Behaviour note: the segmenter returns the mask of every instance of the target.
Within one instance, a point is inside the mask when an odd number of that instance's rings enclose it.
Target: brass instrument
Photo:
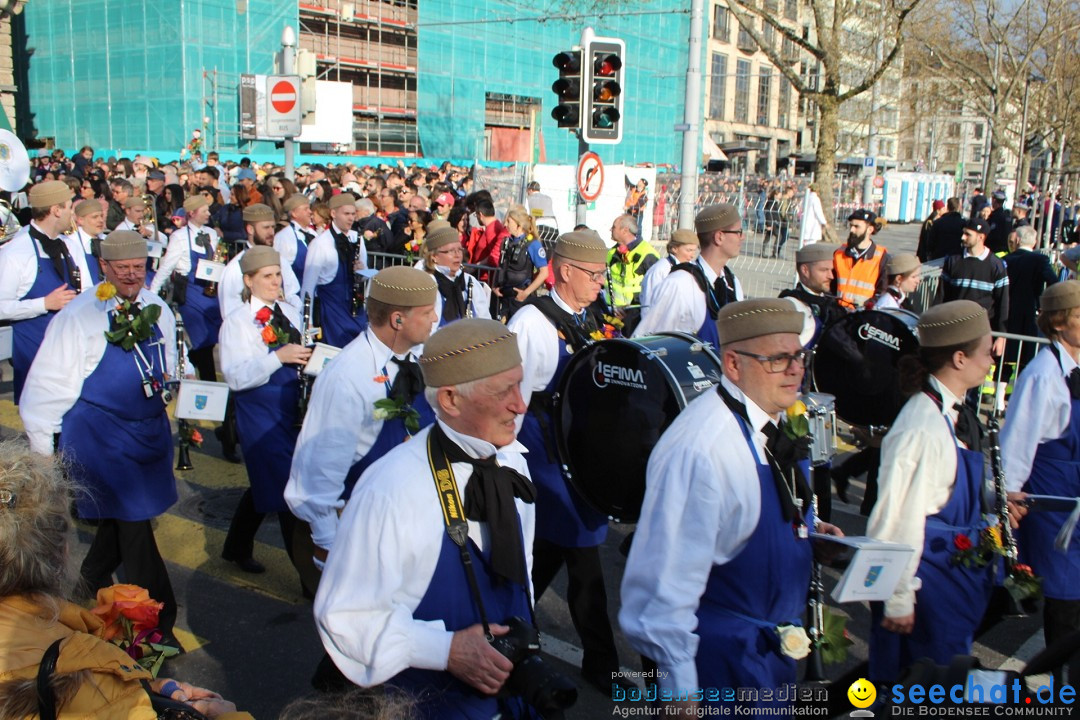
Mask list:
[[[173,380],[178,392],[180,383],[186,374],[183,319],[177,305],[173,304],[172,309],[174,313],[176,331],[175,332],[175,340],[177,355],[175,378]],[[178,434],[179,438],[176,470],[192,470],[193,466],[190,457],[190,446],[188,425],[186,419],[178,419]]]
[[[14,210],[8,201],[0,199],[0,207],[4,214],[4,219],[0,231],[0,244],[7,243],[21,228],[21,227]]]
[[[212,259],[216,263],[227,264],[229,261],[228,243],[222,238],[219,240]],[[218,283],[214,281],[209,281],[203,291],[204,296],[209,297],[217,297],[218,287]]]
[[[825,591],[822,574],[822,564],[815,558],[812,565],[811,581],[808,598],[809,618],[807,633],[811,641],[811,652],[807,659],[807,666],[805,676],[806,681],[823,683],[828,682],[824,667],[823,657],[819,646],[823,636],[825,603]],[[817,518],[817,495],[812,498],[814,517]]]
[[[315,343],[321,336],[321,328],[313,326],[313,302],[310,294],[305,294],[304,297],[300,331],[301,343],[304,347],[313,347]],[[305,372],[305,366],[298,367],[299,387],[297,414],[295,425],[298,427],[302,426],[310,399],[315,378]]]
[[[988,411],[986,424],[988,439],[991,472],[993,477],[995,500],[995,512],[1000,528],[1006,576],[1012,575],[1018,562],[1018,552],[1009,517],[1006,488],[999,439],[999,411],[996,406]],[[1008,592],[1008,607],[1006,615],[1014,617],[1023,617],[1029,614],[1029,609],[1025,605],[1031,601],[1018,601]]]
[[[144,215],[143,220],[139,225],[140,228],[147,227],[152,230],[156,229],[157,224],[156,201],[156,196],[150,193],[146,193],[140,197],[144,207]]]

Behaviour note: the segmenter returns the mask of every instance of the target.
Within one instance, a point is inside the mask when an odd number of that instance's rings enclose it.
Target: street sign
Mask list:
[[[601,195],[604,179],[604,170],[602,162],[598,155],[593,152],[586,152],[581,156],[577,169],[577,189],[583,200],[590,203],[594,201]]]
[[[266,84],[267,88],[267,131],[270,136],[288,138],[300,135],[302,131],[301,124],[302,117],[300,101],[300,77],[295,75],[286,76],[282,75],[267,76]]]
[[[876,158],[872,156],[865,156],[863,162],[863,168],[871,168],[875,167],[876,163]]]
[[[875,176],[873,179],[873,184],[874,188],[883,188],[884,184],[884,178],[881,176]]]

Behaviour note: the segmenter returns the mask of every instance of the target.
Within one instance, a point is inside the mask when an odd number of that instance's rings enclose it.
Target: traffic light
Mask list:
[[[557,104],[553,109],[551,114],[558,127],[579,129],[581,125],[582,85],[582,50],[568,50],[556,54],[553,58],[552,63],[559,71],[559,79],[553,83],[552,88],[558,99]]]
[[[622,140],[622,127],[621,123],[623,107],[625,42],[617,38],[592,37],[584,49],[585,78],[583,136],[585,142],[615,144]]]

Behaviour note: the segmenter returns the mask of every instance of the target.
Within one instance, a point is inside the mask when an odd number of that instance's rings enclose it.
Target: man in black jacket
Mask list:
[[[1004,258],[1009,280],[1009,311],[1006,326],[1008,333],[1031,336],[1039,336],[1036,320],[1040,298],[1045,287],[1055,283],[1058,279],[1047,256],[1033,250],[1038,238],[1033,226],[1028,225],[1017,228],[1010,236],[1010,246],[1014,250]],[[1019,372],[1034,355],[1035,343],[1024,343],[1021,353],[1018,343],[1008,342],[1005,357],[1007,362],[1017,362]]]
[[[961,253],[962,248],[961,239],[967,222],[960,212],[961,202],[959,198],[954,197],[947,199],[946,208],[946,213],[936,220],[931,228],[929,245],[931,260]]]
[[[1012,219],[1009,212],[1004,209],[1004,203],[1006,196],[1003,191],[995,191],[991,197],[991,213],[989,218],[990,230],[986,244],[995,255],[1000,255],[1009,251],[1008,242],[1013,228]]]

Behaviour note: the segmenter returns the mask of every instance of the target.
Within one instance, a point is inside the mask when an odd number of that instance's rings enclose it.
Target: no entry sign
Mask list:
[[[267,81],[267,128],[271,136],[288,138],[300,135],[301,131],[300,82],[299,76],[268,76]]]

